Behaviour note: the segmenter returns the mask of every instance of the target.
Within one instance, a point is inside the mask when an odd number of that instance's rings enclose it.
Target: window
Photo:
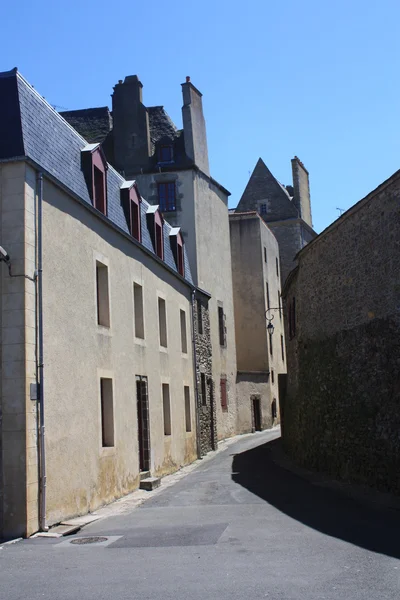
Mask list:
[[[100,144],[88,144],[81,152],[81,167],[83,172],[90,197],[95,208],[100,212],[105,215],[107,214],[107,178],[106,174],[108,166],[105,156],[101,148]]]
[[[282,359],[283,363],[285,361],[284,344],[284,339],[282,335],[280,336],[281,338],[281,351]]]
[[[274,384],[274,372],[272,368],[271,371],[271,383]]]
[[[178,241],[177,250],[177,265],[178,271],[183,277],[184,275],[184,259],[183,246]]]
[[[126,181],[121,187],[120,192],[121,198],[121,202],[130,234],[139,241],[141,241],[141,226],[140,207],[141,197],[136,185],[133,181]]]
[[[158,297],[158,302],[159,324],[159,331],[160,345],[167,348],[167,333],[166,310],[166,303],[164,299]]]
[[[134,317],[135,337],[142,339],[144,339],[144,322],[143,299],[143,288],[138,284],[134,283]]]
[[[267,309],[271,308],[270,307],[270,303],[269,290],[269,285],[267,281],[266,284],[266,293]]]
[[[218,311],[219,333],[219,337],[221,347],[226,345],[226,334],[225,319],[225,315],[222,306],[218,306]]]
[[[201,300],[197,300],[197,318],[198,330],[198,334],[203,334],[203,329],[202,310],[202,305],[200,301]]]
[[[276,259],[276,273],[279,278],[279,262],[277,257]]]
[[[295,337],[296,333],[296,305],[295,298],[293,297],[291,302],[289,302],[288,320],[289,322],[289,339],[291,339]]]
[[[101,425],[102,447],[114,447],[114,426],[113,403],[113,396],[112,379],[108,378],[100,378],[100,385],[101,407]]]
[[[275,398],[274,398],[271,404],[271,416],[273,422],[277,417],[277,402]]]
[[[162,229],[162,225],[156,223],[155,226],[156,232],[155,230],[156,238],[156,253],[159,258],[163,259],[163,242]]]
[[[281,297],[281,293],[278,289],[278,301],[279,315],[281,322],[282,320],[282,308]]]
[[[187,353],[188,349],[187,348],[187,338],[186,317],[186,313],[184,310],[180,310],[180,314],[181,336],[181,349],[182,353]]]
[[[172,252],[174,256],[176,266],[178,271],[180,275],[184,276],[184,259],[183,238],[179,228],[174,228],[171,229],[169,236]]]
[[[173,147],[170,145],[161,145],[158,151],[158,154],[159,162],[173,162]]]
[[[109,293],[108,274],[108,267],[100,262],[96,261],[96,282],[97,304],[97,323],[105,327],[110,327]]]
[[[164,220],[157,206],[149,206],[146,214],[148,228],[152,241],[155,253],[159,258],[163,260],[164,256],[164,245],[163,224]]]
[[[265,246],[264,247],[264,262],[267,263],[267,250]]]
[[[191,416],[190,395],[190,390],[188,386],[184,386],[184,394],[185,410],[185,414],[186,432],[191,432],[192,428],[191,421]]]
[[[94,204],[95,208],[105,215],[106,213],[105,190],[105,173],[95,166],[94,167]]]
[[[163,411],[164,431],[164,435],[171,435],[171,410],[170,401],[169,384],[162,384]]]
[[[164,212],[176,211],[176,188],[174,182],[168,182],[166,183],[158,183],[158,197],[160,209],[163,213]]]
[[[202,405],[205,406],[207,405],[207,398],[206,381],[206,377],[204,373],[201,373],[200,375],[201,387],[201,395]]]
[[[267,212],[267,205],[266,203],[262,203],[260,206],[260,214],[266,214]]]
[[[228,409],[227,390],[227,381],[225,377],[221,377],[220,382],[221,403],[221,407],[224,411]]]

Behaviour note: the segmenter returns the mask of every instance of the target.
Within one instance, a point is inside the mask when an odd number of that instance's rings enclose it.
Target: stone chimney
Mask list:
[[[311,206],[309,180],[309,173],[303,164],[296,155],[291,161],[292,166],[293,186],[294,193],[293,198],[293,202],[299,212],[299,216],[312,228]]]
[[[125,178],[140,172],[141,168],[147,167],[151,151],[148,110],[142,103],[142,84],[136,75],[126,76],[124,81],[120,80],[115,86],[112,96],[113,126],[114,160],[117,169],[124,172]]]
[[[202,95],[193,85],[190,81],[190,77],[186,77],[186,82],[182,84],[183,104],[182,110],[184,134],[185,146],[186,155],[191,158],[200,170],[209,175],[209,167],[207,143],[205,119],[204,119],[202,103]]]

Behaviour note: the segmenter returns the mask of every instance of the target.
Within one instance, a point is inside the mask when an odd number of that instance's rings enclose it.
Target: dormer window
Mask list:
[[[155,253],[159,258],[163,260],[164,256],[163,222],[164,223],[163,218],[158,206],[149,206],[146,217],[147,217],[147,223],[150,234],[152,241]]]
[[[262,203],[260,206],[260,214],[266,214],[267,212],[267,205],[266,203]]]
[[[180,275],[184,276],[184,244],[182,235],[179,228],[172,228],[169,235],[170,239],[171,247],[174,257],[177,269]]]
[[[83,171],[90,198],[95,208],[104,215],[107,215],[107,173],[108,165],[105,156],[100,144],[88,144],[81,152],[81,167]]]
[[[168,163],[173,162],[173,149],[172,145],[162,145],[159,147],[158,154],[158,161],[161,163]]]
[[[137,240],[141,242],[141,228],[140,205],[141,199],[139,191],[135,182],[133,181],[127,181],[120,187],[121,202],[130,234]]]

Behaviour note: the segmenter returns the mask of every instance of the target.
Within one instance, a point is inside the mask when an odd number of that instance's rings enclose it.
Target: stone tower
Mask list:
[[[308,172],[298,157],[293,157],[292,162],[293,186],[285,186],[278,182],[261,158],[258,161],[240,200],[236,209],[237,212],[257,211],[278,240],[280,256],[281,278],[283,283],[289,273],[294,267],[294,259],[298,251],[316,235],[312,227],[311,216],[311,209]]]

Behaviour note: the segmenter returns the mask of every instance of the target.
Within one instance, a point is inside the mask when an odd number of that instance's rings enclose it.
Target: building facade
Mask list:
[[[277,241],[257,212],[241,213],[230,213],[230,228],[231,242],[237,360],[238,416],[238,426],[241,431],[253,431],[268,428],[279,422],[279,392],[278,385],[279,375],[286,374],[286,364],[283,313],[281,305],[281,285],[279,265],[279,249]],[[267,327],[270,322],[274,327],[273,334],[269,335]]]
[[[285,186],[280,184],[272,174],[261,158],[258,161],[240,200],[236,210],[240,212],[256,211],[266,223],[275,236],[279,244],[281,277],[283,283],[295,264],[295,255],[316,236],[312,226],[310,193],[308,172],[301,161],[296,156],[291,162],[292,166],[293,186]]]
[[[400,170],[346,212],[299,253],[297,266],[287,279],[283,293],[285,308],[288,370],[287,391],[282,405],[283,439],[286,451],[301,464],[327,473],[343,480],[371,486],[380,490],[400,493],[400,314],[399,303],[400,281]]]
[[[106,160],[101,145],[86,142],[15,70],[0,74],[0,199],[0,242],[4,250],[0,267],[1,394],[0,404],[0,539],[29,534],[74,515],[84,514],[137,488],[142,477],[165,475],[194,460],[203,450],[216,445],[214,425],[208,427],[208,437],[199,437],[199,401],[204,408],[202,414],[210,418],[210,401],[199,400],[200,368],[210,373],[209,295],[194,284],[182,230],[169,224],[159,209],[144,200],[135,181],[124,179]]]
[[[77,110],[61,114],[91,142],[101,141],[108,160],[126,177],[135,179],[144,197],[153,205],[159,206],[165,216],[172,225],[181,227],[194,282],[199,288],[207,290],[211,296],[209,303],[210,335],[212,350],[212,379],[206,389],[207,402],[211,404],[215,413],[218,440],[237,434],[236,378],[236,358],[228,204],[229,192],[210,176],[205,122],[202,104],[202,95],[187,77],[182,87],[183,102],[182,113],[183,128],[178,130],[162,106],[146,107],[143,103],[142,84],[135,74],[119,81],[112,94],[112,120],[108,108]]]

